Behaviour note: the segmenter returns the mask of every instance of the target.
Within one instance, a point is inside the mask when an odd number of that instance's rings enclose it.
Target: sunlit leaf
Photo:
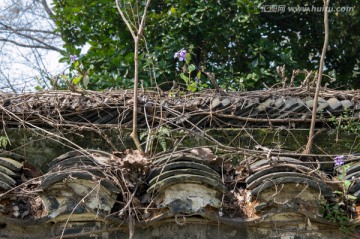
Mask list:
[[[171,13],[175,15],[177,12],[175,8],[174,7],[170,7],[172,8],[170,9]]]
[[[197,90],[197,86],[196,82],[192,82],[189,86],[188,84],[187,90],[192,92],[196,92]]]
[[[73,78],[72,82],[75,84],[79,84],[80,80],[81,82],[82,76],[76,76],[78,77]]]
[[[351,181],[349,180],[345,180],[344,183],[345,188],[349,188],[351,184]]]

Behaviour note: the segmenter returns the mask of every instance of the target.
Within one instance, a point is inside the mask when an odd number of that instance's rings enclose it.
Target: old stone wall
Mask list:
[[[163,92],[139,92],[137,121],[139,128],[138,135],[147,154],[138,152],[129,136],[133,118],[133,93],[127,90],[100,92],[40,92],[17,95],[0,94],[0,109],[2,116],[0,136],[0,238],[221,238],[358,238],[360,218],[360,180],[359,133],[360,91],[337,91],[325,89],[321,92],[316,113],[316,130],[312,154],[303,154],[307,139],[313,104],[313,89],[293,88],[251,92],[230,92],[222,96],[211,91],[182,94],[175,97]]]
[[[323,176],[305,165],[292,164],[289,166],[265,164],[259,164],[260,160],[249,166],[253,171],[250,177],[241,179],[223,168],[222,171],[231,179],[225,179],[226,189],[223,198],[206,186],[197,186],[187,177],[180,178],[176,187],[163,188],[161,194],[154,198],[156,210],[147,215],[143,209],[132,217],[115,217],[120,211],[112,210],[111,216],[90,212],[101,206],[86,204],[93,209],[72,210],[81,198],[73,201],[65,201],[54,194],[41,196],[44,206],[56,211],[47,212],[50,216],[27,219],[27,215],[14,218],[0,217],[0,237],[5,238],[152,238],[164,239],[169,238],[297,238],[352,238],[356,236],[356,229],[346,223],[339,226],[339,222],[324,218],[326,204],[334,200],[332,192],[336,187],[325,185],[318,188],[320,181],[315,181]],[[49,174],[49,168],[54,172],[52,160],[67,153],[77,147],[101,150],[106,152],[121,151],[132,146],[132,142],[128,136],[130,130],[102,130],[102,136],[93,131],[75,131],[71,129],[54,130],[18,129],[11,128],[6,132],[10,140],[6,155],[20,161],[25,161]],[[257,151],[261,153],[267,148],[275,150],[279,147],[288,149],[289,154],[300,150],[306,143],[307,130],[253,129],[213,129],[208,131],[210,136],[223,143],[229,143],[252,149],[255,156]],[[334,153],[348,151],[356,152],[358,145],[356,136],[333,131],[322,130],[314,141],[318,151],[330,152]],[[96,187],[96,183],[78,178],[72,183],[65,178],[53,186],[52,192],[59,190],[60,194],[72,198],[69,187],[78,192],[79,188]],[[201,138],[183,137],[185,134],[178,133],[166,139],[169,148],[178,138],[183,138],[182,146],[191,148],[212,145],[209,141]],[[217,151],[218,156],[228,157],[235,167],[247,157],[241,153],[228,155],[226,151]],[[57,203],[65,202],[72,207],[60,211]],[[322,171],[332,170],[333,162],[321,165]],[[317,160],[327,162],[332,158],[318,153]],[[311,181],[298,181],[297,174],[307,172],[300,177]],[[97,196],[90,194],[85,197],[94,202]],[[266,185],[267,180],[278,185],[274,187]],[[286,183],[279,181],[290,177],[292,181]],[[318,186],[309,187],[314,181]],[[290,170],[293,166],[297,167],[296,171]],[[267,170],[265,176],[261,170]],[[16,202],[23,202],[17,197]],[[200,185],[208,185],[205,181]],[[78,176],[70,175],[71,179]],[[145,204],[137,206],[142,208]],[[240,180],[238,184],[234,182]],[[143,200],[140,196],[138,200]]]

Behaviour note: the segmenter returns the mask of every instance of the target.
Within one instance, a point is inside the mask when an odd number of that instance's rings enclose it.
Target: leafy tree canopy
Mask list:
[[[317,69],[323,43],[323,11],[291,11],[287,7],[307,6],[322,7],[322,1],[260,1],[237,0],[231,1],[207,0],[160,0],[151,2],[146,24],[145,39],[141,44],[140,61],[140,79],[145,87],[155,86],[155,81],[166,89],[173,80],[184,83],[179,76],[183,63],[175,60],[173,54],[183,48],[191,53],[191,62],[198,70],[214,73],[217,81],[223,88],[236,90],[243,89],[261,89],[264,83],[269,86],[278,82],[279,78],[276,73],[276,67],[286,65],[288,75],[294,69]],[[112,87],[131,87],[133,75],[133,42],[130,34],[117,11],[114,0],[54,0],[54,10],[56,14],[56,23],[65,43],[64,61],[69,60],[69,55],[79,55],[82,47],[86,44],[90,45],[88,52],[79,58],[80,66],[73,64],[72,69],[77,68],[83,76],[85,71],[89,78],[88,89],[102,89]],[[360,15],[358,7],[358,0],[347,1],[330,1],[331,7],[343,7],[342,11],[331,11],[329,15],[330,36],[329,45],[325,62],[325,73],[330,77],[323,80],[335,87],[349,87],[359,88],[360,48]],[[143,1],[131,0],[127,1],[119,0],[129,19],[134,23],[139,22]],[[285,11],[271,11],[270,6],[285,6]],[[208,79],[202,74],[200,80],[202,84],[209,84]],[[299,75],[297,83],[303,79]]]

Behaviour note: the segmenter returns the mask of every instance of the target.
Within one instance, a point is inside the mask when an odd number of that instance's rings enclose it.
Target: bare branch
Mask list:
[[[5,88],[9,88],[15,93],[17,93],[16,88],[15,90],[13,83],[12,85],[11,81],[8,76],[7,77],[1,69],[0,68],[0,73],[5,80],[7,84],[7,87],[4,87],[0,88],[0,89]]]
[[[126,25],[130,32],[135,42],[136,37],[135,33],[129,22],[125,16],[123,12],[120,7],[118,0],[115,0],[116,5],[117,9],[120,14],[122,19]]]
[[[60,37],[60,35],[53,31],[47,30],[32,29],[28,28],[17,28],[16,31],[19,32],[26,32],[41,33],[46,34],[53,35],[57,37]],[[9,26],[8,26],[5,24],[0,22],[0,25],[3,25],[4,27],[5,28],[0,28],[0,30],[9,30]]]
[[[19,32],[18,30],[4,24],[0,22],[0,25],[4,26],[4,27],[17,35],[33,41],[34,41],[43,45],[43,47],[41,47],[38,45],[37,44],[35,48],[40,48],[52,50],[58,51],[58,52],[62,50],[58,48],[50,45],[30,35]],[[8,39],[8,41],[19,46],[26,47],[25,44],[13,41],[13,40]],[[6,38],[1,38],[3,42]],[[33,48],[35,47],[31,47],[29,48]]]
[[[49,4],[52,0],[26,0],[20,1],[6,0],[0,10],[0,61],[2,74],[0,72],[0,86],[9,91],[22,91],[33,90],[34,86],[40,84],[46,87],[48,79],[52,77],[49,71],[53,71],[53,75],[59,73],[62,69],[54,67],[61,65],[54,61],[48,61],[47,57],[61,57],[55,52],[60,52],[62,49],[61,33],[55,32],[55,26],[54,21],[56,18]],[[7,78],[11,79],[8,82]]]
[[[55,21],[55,15],[52,11],[48,5],[46,0],[41,0],[41,4],[43,5],[44,9],[50,18],[51,19],[54,21]]]
[[[148,0],[146,3],[144,10],[143,17],[142,15],[141,23],[139,27],[138,33],[138,37],[141,38],[144,28],[147,14],[147,11],[150,4],[151,0]]]
[[[21,43],[16,41],[4,38],[0,38],[0,41],[3,42],[8,42],[21,47],[30,48],[37,48],[51,50],[58,51],[58,52],[62,50],[53,46],[47,45],[49,44],[41,45],[33,45]]]

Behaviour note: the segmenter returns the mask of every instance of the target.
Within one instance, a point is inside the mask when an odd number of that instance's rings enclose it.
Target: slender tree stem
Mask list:
[[[136,147],[140,152],[144,153],[137,135],[137,109],[138,101],[137,94],[138,86],[137,88],[138,82],[138,49],[139,39],[137,35],[134,39],[134,48],[135,46],[134,53],[134,89],[133,96],[134,94],[133,101],[133,129],[131,134],[130,135],[132,138],[134,142]]]
[[[137,99],[138,93],[137,94],[138,87],[138,75],[139,70],[138,61],[139,43],[142,38],[145,25],[146,17],[148,8],[150,4],[151,0],[147,0],[145,5],[144,10],[139,27],[137,32],[135,32],[127,18],[125,16],[119,4],[118,0],[115,0],[116,6],[121,17],[124,22],[129,30],[133,38],[134,42],[134,80],[133,103],[133,129],[131,134],[130,135],[132,138],[137,149],[142,153],[144,153],[137,135],[137,113],[138,97]]]
[[[313,104],[312,117],[309,134],[308,142],[305,149],[305,154],[310,154],[312,150],[314,135],[315,126],[317,110],[318,98],[320,90],[321,83],[323,72],[324,61],[328,44],[329,33],[328,20],[328,11],[329,1],[331,0],[324,0],[324,25],[325,35],[323,47],[321,56],[320,60],[318,77],[315,95]]]

